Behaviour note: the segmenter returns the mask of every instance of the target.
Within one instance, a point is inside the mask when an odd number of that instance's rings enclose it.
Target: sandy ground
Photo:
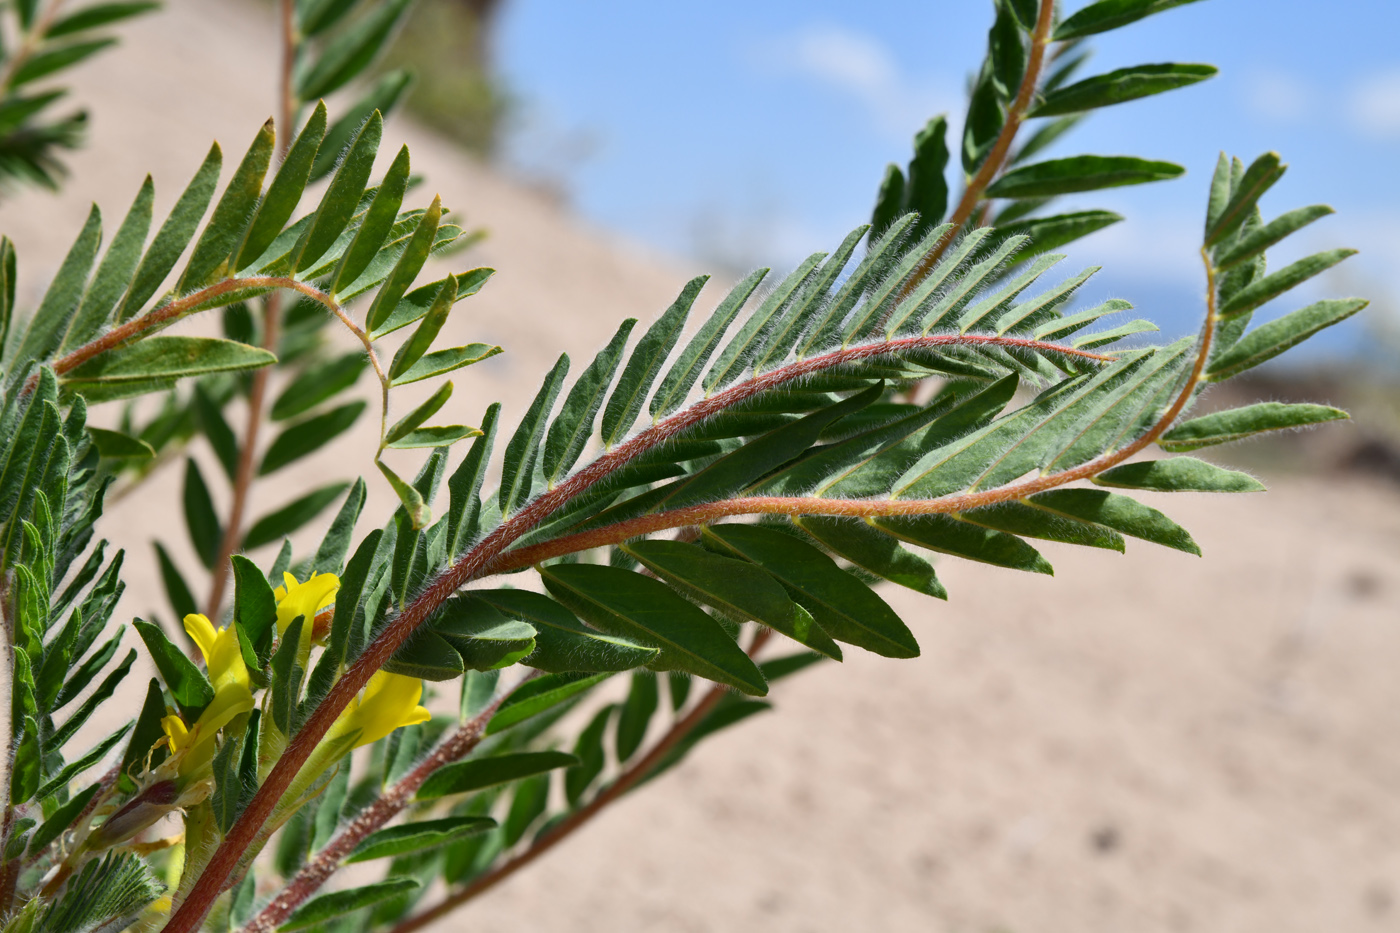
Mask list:
[[[885,593],[920,635],[923,658],[897,663],[862,654],[803,674],[774,691],[779,709],[713,740],[672,775],[635,795],[542,862],[437,929],[589,930],[1246,931],[1387,930],[1400,925],[1400,683],[1390,670],[1400,651],[1400,499],[1392,488],[1346,479],[1290,480],[1261,497],[1188,496],[1156,502],[1189,528],[1207,553],[1203,560],[1141,544],[1124,556],[1049,547],[1055,580],[949,561],[939,567],[952,596],[946,605],[896,591]],[[22,293],[37,295],[98,195],[112,229],[147,170],[155,174],[159,210],[168,208],[215,137],[232,164],[270,108],[274,45],[263,7],[224,0],[180,0],[126,31],[126,46],[84,68],[72,83],[94,112],[91,146],[73,159],[74,177],[62,196],[28,192],[0,204],[0,228],[18,242]],[[586,360],[625,315],[648,319],[663,309],[687,277],[682,266],[580,224],[552,202],[496,175],[399,119],[388,138],[408,142],[431,188],[492,238],[453,266],[495,265],[502,273],[447,325],[454,342],[493,340],[509,352],[459,377],[452,415],[473,423],[488,400],[503,398],[516,414],[559,351]],[[175,469],[111,509],[104,533],[130,550],[125,616],[164,606],[147,550],[152,536],[183,543]],[[361,431],[259,488],[255,513],[286,501],[300,485],[346,474],[373,452],[368,418]],[[374,483],[369,515],[386,515],[390,497]]]

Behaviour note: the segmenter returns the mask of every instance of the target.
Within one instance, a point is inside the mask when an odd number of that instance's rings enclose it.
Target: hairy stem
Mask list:
[[[278,895],[244,927],[243,933],[269,933],[287,919],[293,910],[319,889],[363,840],[402,811],[431,774],[471,752],[481,741],[487,724],[510,692],[502,694],[478,715],[451,734],[427,757],[377,800],[362,811],[307,863]],[[539,675],[534,672],[522,679],[521,684]]]
[[[386,625],[377,638],[344,673],[301,727],[227,836],[202,877],[166,928],[169,933],[193,933],[217,897],[222,880],[234,870],[241,851],[250,845],[297,774],[341,712],[403,643],[458,589],[481,576],[511,544],[557,510],[639,456],[715,414],[741,404],[776,387],[843,364],[927,347],[995,345],[1037,349],[1105,362],[1113,357],[1031,340],[980,335],[943,335],[905,338],[839,350],[777,368],[710,397],[650,427],[533,500],[475,545],[464,557],[436,577],[417,597]]]
[[[231,493],[231,506],[216,560],[211,569],[210,587],[206,603],[206,616],[217,620],[227,584],[230,557],[240,548],[243,538],[243,521],[253,481],[253,463],[262,423],[271,367],[262,367],[252,374],[247,409],[247,420]],[[280,0],[281,69],[279,73],[278,159],[284,159],[291,143],[297,102],[292,84],[293,74],[299,41],[295,27],[294,0]],[[275,355],[280,337],[281,295],[275,292],[265,296],[263,303],[263,348]]]
[[[1033,31],[1027,65],[1016,96],[1008,108],[1005,121],[996,140],[978,170],[967,183],[956,207],[948,222],[953,225],[951,230],[917,266],[904,287],[903,294],[908,294],[927,275],[977,210],[984,194],[1005,164],[1017,134],[1031,105],[1044,67],[1046,51],[1053,26],[1054,0],[1040,0],[1037,22]]]
[[[646,754],[636,761],[585,805],[572,813],[549,832],[536,838],[528,848],[468,883],[462,890],[450,895],[437,905],[396,925],[388,933],[411,933],[422,928],[489,890],[530,864],[592,820],[605,808],[619,799],[650,774],[709,714],[730,691],[726,687],[714,685],[685,716],[677,720]],[[754,658],[772,635],[771,629],[760,628],[747,652]]]

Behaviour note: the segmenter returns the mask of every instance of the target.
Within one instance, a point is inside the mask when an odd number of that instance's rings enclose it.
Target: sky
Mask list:
[[[866,221],[885,164],[908,162],[913,134],[931,115],[947,111],[957,140],[968,74],[979,66],[993,12],[990,0],[664,0],[509,0],[497,39],[498,68],[515,103],[506,157],[516,172],[558,185],[585,219],[708,271],[714,267],[792,266],[811,251],[832,248],[850,228]],[[1067,249],[1064,276],[1090,264],[1104,266],[1084,298],[1127,297],[1170,338],[1195,330],[1200,312],[1199,236],[1210,174],[1220,150],[1249,160],[1270,148],[1280,152],[1291,169],[1262,203],[1266,217],[1309,203],[1328,203],[1338,210],[1270,254],[1275,267],[1316,250],[1348,245],[1362,252],[1298,299],[1357,294],[1374,299],[1373,309],[1316,340],[1314,355],[1399,354],[1375,337],[1400,324],[1400,183],[1400,57],[1393,40],[1400,25],[1400,4],[1386,0],[1202,0],[1090,39],[1095,54],[1079,78],[1142,62],[1203,62],[1220,66],[1220,76],[1186,89],[1097,111],[1045,155],[1124,154],[1178,162],[1189,170],[1180,180],[1066,197],[1062,209],[1108,208],[1128,219]]]

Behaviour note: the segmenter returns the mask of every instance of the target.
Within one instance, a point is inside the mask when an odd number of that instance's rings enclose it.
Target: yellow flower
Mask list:
[[[354,748],[376,742],[397,728],[425,722],[431,718],[430,712],[419,704],[423,690],[422,680],[379,670],[371,677],[362,696],[352,701],[326,735],[327,741],[359,731]]]
[[[340,584],[338,576],[330,573],[317,574],[304,583],[299,583],[293,575],[284,571],[285,585],[276,589],[274,595],[277,600],[277,617],[276,622],[279,635],[284,635],[287,629],[298,616],[304,617],[299,648],[302,652],[309,651],[316,614],[322,610],[332,607]]]
[[[235,717],[252,709],[254,705],[249,676],[233,627],[216,629],[204,615],[191,614],[184,617],[185,628],[204,656],[210,680],[215,690],[214,698],[204,710],[193,727],[187,727],[181,715],[171,715],[163,718],[161,724],[173,755],[181,755],[178,770],[183,777],[195,776],[213,760],[214,742],[219,730]]]

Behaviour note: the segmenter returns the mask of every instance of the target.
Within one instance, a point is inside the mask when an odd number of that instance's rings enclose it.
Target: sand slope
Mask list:
[[[1400,652],[1400,510],[1391,488],[1318,480],[1285,482],[1266,496],[1158,500],[1192,531],[1207,554],[1203,560],[1141,544],[1123,555],[1048,547],[1056,579],[942,561],[949,603],[888,591],[925,646],[922,659],[894,663],[862,654],[803,674],[774,691],[779,709],[713,740],[674,774],[638,793],[546,860],[439,929],[606,930],[1272,931],[1394,929],[1400,899],[1400,682],[1390,671]],[[215,137],[233,163],[270,107],[274,41],[263,7],[221,0],[182,0],[126,31],[126,47],[87,66],[72,84],[94,111],[91,147],[73,159],[75,178],[60,198],[32,191],[0,204],[0,228],[19,243],[22,291],[38,293],[99,192],[111,230],[148,169],[156,174],[159,210],[169,206]],[[548,202],[398,120],[388,136],[409,143],[429,186],[493,237],[451,266],[496,265],[501,275],[448,324],[455,341],[493,340],[509,352],[459,377],[452,415],[473,423],[488,400],[503,398],[517,414],[559,351],[586,361],[624,316],[653,317],[686,281],[683,264],[662,261],[582,225]],[[131,551],[126,617],[165,604],[147,556],[152,535],[183,544],[176,468],[112,509],[104,533]],[[290,498],[297,486],[368,468],[373,439],[368,418],[358,433],[259,489],[255,514]],[[369,515],[386,515],[390,497],[375,484]]]

